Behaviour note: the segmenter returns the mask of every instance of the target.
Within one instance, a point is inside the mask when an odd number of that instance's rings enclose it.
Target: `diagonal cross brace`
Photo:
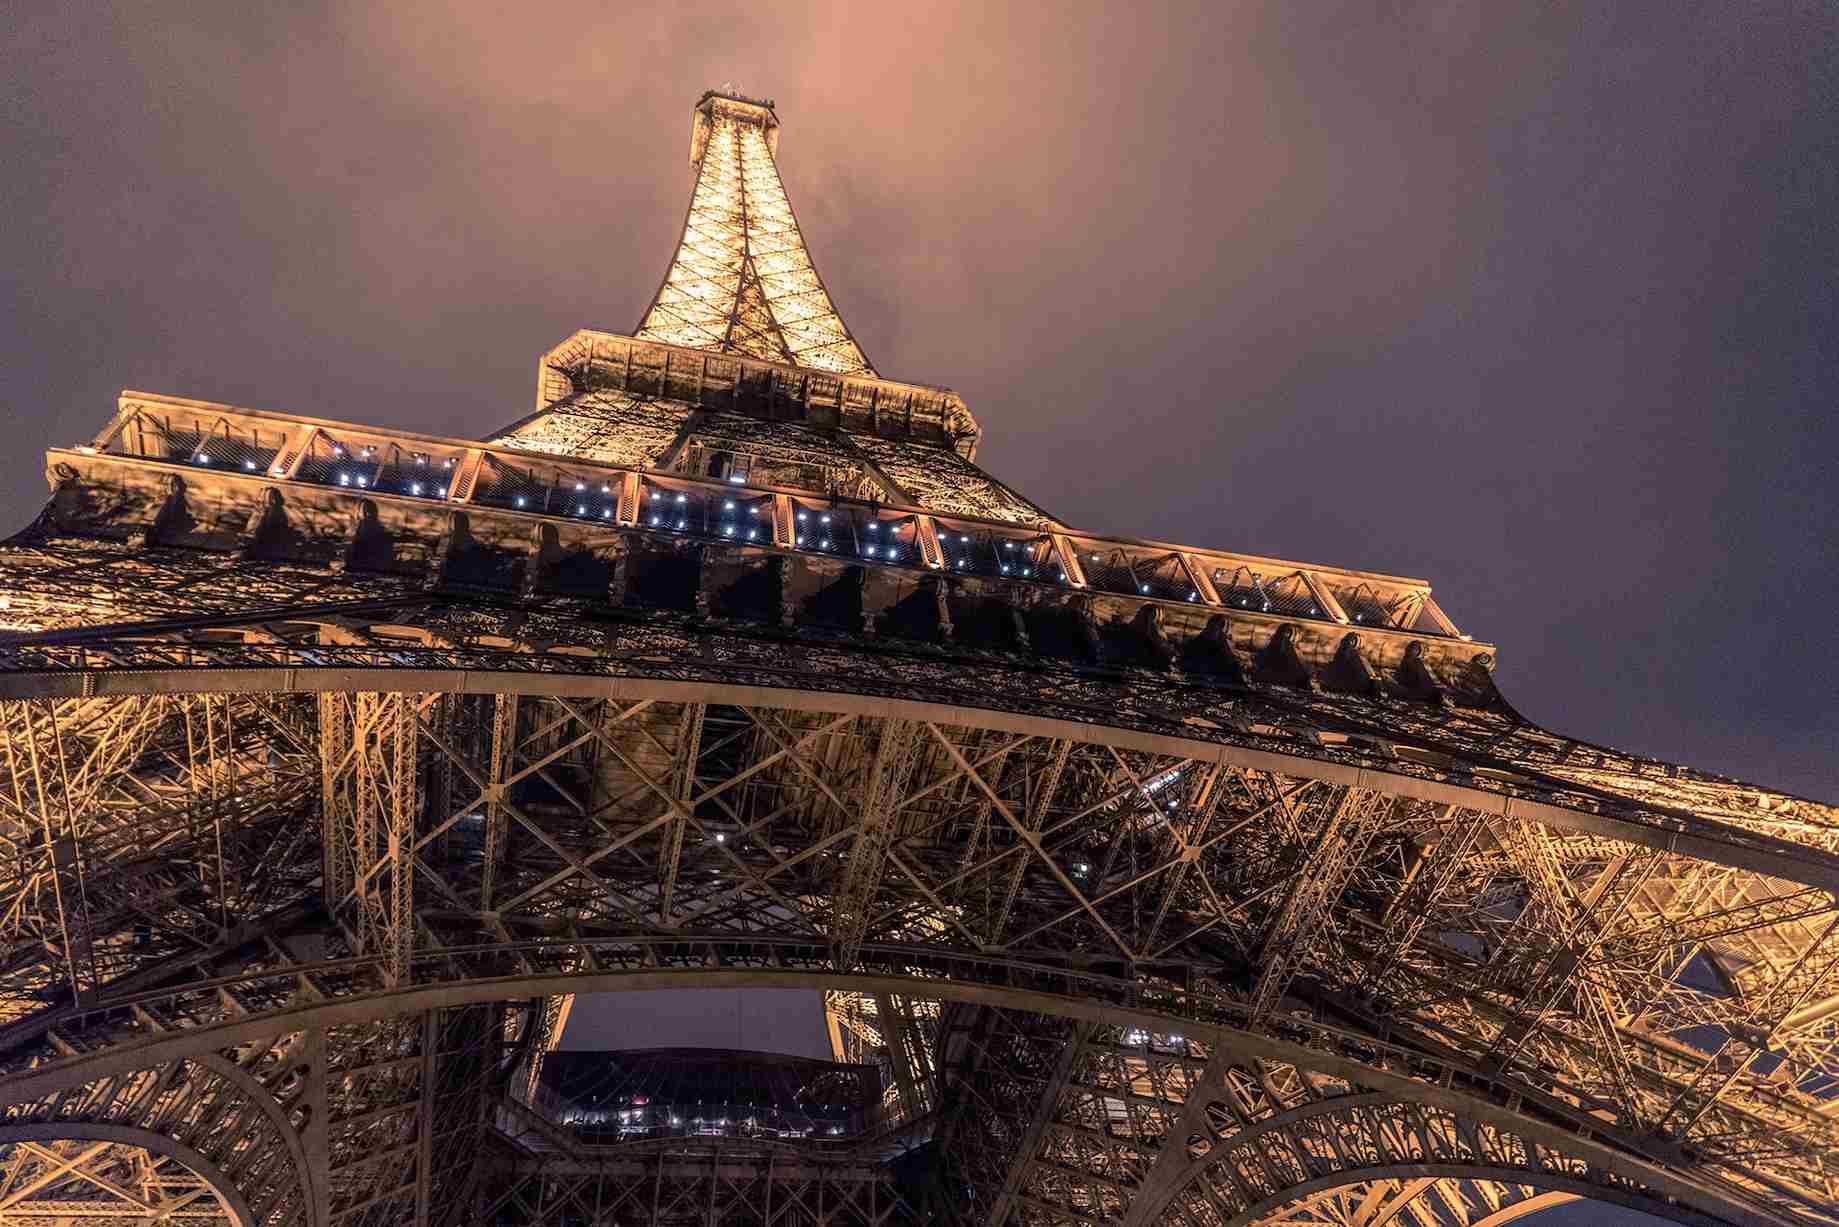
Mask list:
[[[1254,990],[1250,1014],[1253,1027],[1262,1025],[1281,1002],[1313,939],[1327,921],[1380,826],[1391,813],[1394,800],[1379,792],[1350,788],[1345,791],[1317,839],[1317,843],[1292,880],[1288,894],[1267,928],[1262,946],[1261,973]]]

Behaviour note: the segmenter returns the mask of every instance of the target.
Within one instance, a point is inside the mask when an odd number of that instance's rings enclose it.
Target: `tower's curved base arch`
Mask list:
[[[1092,1217],[1084,1200],[1101,1185],[1112,1193],[1099,1199],[1102,1220],[1157,1222],[1163,1206],[1187,1197],[1232,1211],[1231,1223],[1250,1223],[1317,1190],[1375,1180],[1425,1177],[1497,1181],[1616,1202],[1696,1226],[1779,1222],[1735,1191],[1699,1184],[1597,1139],[1584,1121],[1540,1120],[1506,1105],[1514,1092],[1499,1085],[1490,1103],[1486,1073],[1451,1062],[1433,1070],[1421,1056],[1325,1028],[1302,1028],[1290,1040],[1178,1015],[1030,989],[814,971],[704,969],[501,978],[482,983],[412,986],[201,1027],[13,1073],[0,1081],[0,1113],[15,1121],[50,1116],[49,1129],[113,1128],[69,1112],[68,1104],[116,1102],[108,1090],[214,1054],[274,1045],[300,1057],[324,1045],[326,1032],[384,1023],[428,1036],[472,1007],[574,992],[763,987],[922,995],[975,1008],[1079,1026],[1081,1051],[1105,1053],[1082,1084],[1075,1076],[1056,1092],[1062,1114],[1075,1131],[1092,1103],[1115,1095],[1135,1098],[1150,1065],[1183,1063],[1201,1078],[1166,1098],[1165,1110],[1202,1109],[1196,1119],[1224,1119],[1217,1100],[1262,1081],[1261,1100],[1237,1110],[1258,1123],[1206,1143],[1204,1156],[1177,1158],[1174,1172],[1074,1171],[1058,1158],[1034,1164],[1051,1178],[1035,1189],[1024,1171],[1020,1203]],[[323,1220],[301,1216],[270,1194],[262,1221],[311,1223]],[[1269,1088],[1273,1069],[1301,1102],[1279,1111]],[[1255,1156],[1233,1170],[1265,1173],[1256,1183],[1220,1179],[1232,1156]],[[1352,1163],[1327,1140],[1366,1139],[1365,1161]],[[1131,1212],[1139,1188],[1154,1196],[1160,1185],[1162,1204]],[[284,1140],[287,1174],[305,1180],[291,1162],[302,1150]],[[180,1121],[222,1116],[216,1112],[179,1111]],[[1172,1133],[1163,1141],[1184,1156],[1190,1149]],[[241,1099],[254,1084],[244,1081],[233,1088]]]

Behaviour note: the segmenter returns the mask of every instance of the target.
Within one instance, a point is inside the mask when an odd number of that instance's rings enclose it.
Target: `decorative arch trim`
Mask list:
[[[1474,1223],[1470,1227],[1502,1227],[1526,1215],[1531,1214],[1578,1199],[1576,1195],[1567,1192],[1549,1191],[1511,1206],[1505,1207]]]
[[[1610,1185],[1600,1185],[1534,1169],[1504,1168],[1482,1165],[1400,1162],[1342,1169],[1311,1180],[1264,1199],[1225,1225],[1229,1227],[1257,1222],[1258,1216],[1310,1194],[1380,1179],[1405,1179],[1428,1176],[1495,1181],[1562,1193],[1562,1200],[1580,1197],[1613,1202],[1693,1227],[1717,1227],[1732,1221],[1769,1226],[1778,1220],[1759,1216],[1748,1219],[1709,1216],[1671,1201],[1647,1197]],[[1314,1118],[1340,1116],[1361,1108],[1381,1108],[1410,1103],[1443,1110],[1545,1147],[1549,1143],[1525,1136],[1532,1130],[1482,1119],[1480,1111],[1464,1111],[1442,1100],[1445,1096],[1416,1092],[1432,1089],[1409,1081],[1410,1091],[1363,1092],[1316,1101],[1291,1108],[1217,1139],[1203,1157],[1188,1160],[1166,1192],[1145,1208],[1148,1221],[1160,1221],[1160,1216],[1210,1170],[1230,1162],[1238,1149],[1268,1135],[1285,1133],[1294,1125]],[[1532,1212],[1511,1206],[1489,1217],[1505,1223],[1499,1214]]]
[[[1404,1164],[1354,1170],[1315,1178],[1259,1201],[1225,1221],[1221,1227],[1251,1227],[1265,1215],[1312,1194],[1381,1179],[1407,1179],[1419,1177],[1466,1180],[1489,1180],[1538,1188],[1548,1195],[1563,1194],[1534,1208],[1530,1200],[1489,1216],[1484,1222],[1510,1222],[1500,1215],[1511,1213],[1513,1217],[1558,1204],[1560,1200],[1580,1199],[1611,1203],[1692,1227],[1779,1227],[1780,1220],[1738,1210],[1728,1216],[1711,1216],[1683,1206],[1623,1190],[1556,1175],[1541,1175],[1509,1169],[1451,1164]]]
[[[192,1055],[189,1059],[209,1069],[242,1091],[263,1113],[275,1127],[284,1142],[298,1178],[304,1206],[308,1208],[311,1223],[323,1222],[315,1181],[308,1162],[303,1141],[282,1107],[271,1092],[245,1070],[213,1051]]]

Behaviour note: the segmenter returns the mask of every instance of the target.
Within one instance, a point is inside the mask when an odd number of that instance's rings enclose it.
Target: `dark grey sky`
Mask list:
[[[601,1050],[674,1046],[770,1051],[830,1060],[832,1056],[819,992],[783,989],[676,991],[578,995],[561,1046],[570,1049]]]
[[[725,81],[779,100],[782,169],[822,272],[857,336],[884,374],[956,387],[985,423],[987,465],[1080,526],[1427,577],[1463,628],[1500,645],[1499,682],[1528,715],[1566,731],[1829,799],[1839,798],[1835,403],[1839,403],[1839,15],[1828,0],[1587,4],[1362,3],[1143,5],[443,5],[51,4],[5,5],[0,397],[16,459],[0,513],[21,524],[43,498],[37,453],[97,430],[122,386],[472,436],[527,412],[537,354],[579,325],[630,329],[661,275],[686,204],[688,109],[702,88]]]

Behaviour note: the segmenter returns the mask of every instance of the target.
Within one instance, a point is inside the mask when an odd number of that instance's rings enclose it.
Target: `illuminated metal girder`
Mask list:
[[[321,756],[324,781],[321,801],[328,904],[346,926],[358,954],[382,957],[390,983],[404,983],[415,938],[414,891],[415,843],[424,800],[418,765],[418,709],[437,701],[413,695],[364,692],[320,695]]]
[[[106,1141],[22,1141],[0,1148],[0,1222],[10,1227],[148,1227],[158,1224],[191,1227],[235,1227],[237,1220],[214,1186],[170,1157],[125,1143]]]

